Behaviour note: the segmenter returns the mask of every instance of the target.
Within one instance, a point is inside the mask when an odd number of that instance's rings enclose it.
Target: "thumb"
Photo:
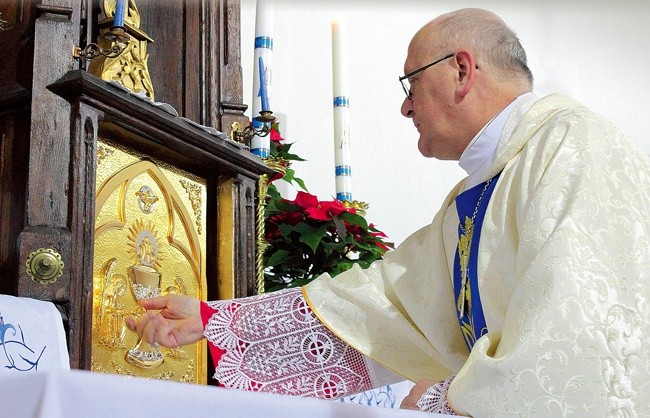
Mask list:
[[[141,299],[138,302],[141,306],[147,310],[159,310],[163,309],[167,306],[169,299],[168,295],[164,295],[166,296],[161,296],[153,298]]]

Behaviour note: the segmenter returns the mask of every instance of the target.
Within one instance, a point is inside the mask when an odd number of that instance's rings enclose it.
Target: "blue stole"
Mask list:
[[[459,242],[455,256],[453,273],[454,291],[458,319],[462,334],[467,346],[470,351],[477,340],[488,332],[479,293],[477,268],[478,262],[478,252],[481,229],[490,197],[498,180],[500,173],[494,177],[465,191],[456,197],[455,201],[460,223],[458,228]],[[464,254],[465,274],[461,266],[461,253]],[[468,234],[468,226],[473,230]],[[469,234],[469,243],[466,239]],[[465,284],[463,279],[465,275]]]

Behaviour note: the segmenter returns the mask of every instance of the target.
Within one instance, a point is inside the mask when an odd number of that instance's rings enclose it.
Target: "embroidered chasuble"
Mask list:
[[[237,300],[209,302],[204,312],[205,336],[216,349],[216,375],[230,387],[324,397],[339,397],[405,378],[445,380],[454,373],[445,398],[458,413],[473,416],[650,416],[650,159],[631,144],[610,122],[566,96],[550,95],[535,102],[513,126],[506,124],[492,162],[465,194],[465,179],[452,189],[432,221],[365,270],[355,266],[333,278],[325,274],[301,289]],[[465,248],[459,248],[459,236],[468,238],[467,219],[475,226]],[[474,218],[475,204],[486,189]]]
[[[515,126],[505,128],[494,159],[477,184],[498,175],[483,217],[476,257],[479,295],[488,332],[477,339],[470,353],[461,332],[453,283],[459,233],[456,199],[464,187],[464,180],[451,190],[431,224],[417,231],[367,270],[353,269],[334,278],[322,277],[302,288],[317,317],[340,338],[384,366],[412,380],[427,379],[444,380],[448,374],[456,374],[446,398],[458,413],[475,416],[650,416],[650,227],[650,160],[609,122],[568,97],[552,94],[535,102]]]

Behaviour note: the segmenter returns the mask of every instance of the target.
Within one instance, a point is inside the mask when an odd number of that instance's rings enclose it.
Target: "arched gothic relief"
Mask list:
[[[155,347],[137,340],[137,336],[125,328],[124,316],[142,314],[143,309],[137,304],[137,300],[171,293],[186,294],[203,299],[207,296],[205,269],[205,220],[200,214],[205,213],[206,189],[205,181],[176,169],[144,159],[134,153],[99,141],[96,192],[93,292],[92,370],[169,380],[202,383],[206,381],[206,350],[204,342],[180,348]]]

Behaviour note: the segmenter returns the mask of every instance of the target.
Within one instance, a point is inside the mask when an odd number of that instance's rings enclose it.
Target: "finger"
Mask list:
[[[400,406],[401,409],[407,409],[420,410],[418,403],[424,393],[433,385],[439,381],[436,380],[426,379],[422,379],[417,382],[411,389],[409,393],[403,400]]]
[[[156,298],[140,299],[138,302],[142,307],[148,310],[159,310],[164,309],[167,305],[169,301],[169,298],[166,294],[165,296],[155,297]]]
[[[137,329],[137,322],[133,317],[129,316],[128,316],[124,318],[127,328],[132,331],[136,331]]]
[[[144,325],[140,334],[142,339],[149,343],[156,343],[156,337],[160,328],[164,327],[167,322],[160,314],[153,312],[148,311],[144,318],[141,321]],[[157,341],[161,344],[166,345],[164,341]]]
[[[183,319],[189,317],[195,317],[200,318],[200,302],[198,299],[184,295],[167,295],[168,297],[166,306],[159,311],[165,318],[172,319]]]
[[[168,324],[158,328],[154,336],[154,340],[160,344],[167,347],[177,347],[180,345],[177,340],[173,332],[173,325]]]
[[[135,332],[138,336],[142,336],[142,331],[145,325],[146,320],[141,317],[142,318],[136,318],[132,316],[128,316],[124,318],[126,326],[132,331]]]
[[[417,407],[416,401],[414,402],[412,397],[413,396],[409,395],[402,400],[400,407],[400,409],[406,409],[419,410],[419,407]]]

